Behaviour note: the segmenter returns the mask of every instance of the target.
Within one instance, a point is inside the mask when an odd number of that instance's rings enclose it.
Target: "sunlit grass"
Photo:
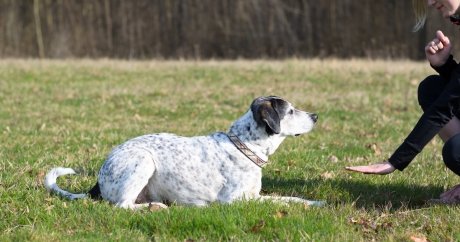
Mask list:
[[[447,188],[460,183],[460,179],[444,167],[440,154],[441,142],[436,137],[405,171],[383,176],[370,176],[348,173],[342,167],[380,161],[388,157],[406,136],[421,114],[415,96],[418,83],[424,76],[434,73],[426,63],[404,61],[336,60],[291,60],[278,61],[134,61],[88,60],[45,61],[31,60],[0,60],[0,130],[1,134],[0,163],[0,238],[8,240],[60,241],[65,240],[182,241],[186,239],[214,241],[221,240],[355,241],[384,240],[410,240],[412,236],[433,241],[459,239],[460,211],[457,207],[429,206],[425,201],[438,195]],[[116,145],[137,135],[159,132],[170,132],[188,136],[208,134],[217,131],[225,131],[235,119],[244,113],[253,99],[263,95],[277,95],[286,98],[299,108],[319,114],[319,122],[312,133],[296,138],[288,138],[271,158],[271,164],[264,169],[263,192],[269,194],[291,195],[329,202],[325,208],[314,208],[298,205],[284,206],[270,203],[240,202],[230,205],[213,204],[205,208],[174,206],[164,211],[129,211],[116,208],[106,202],[87,200],[69,201],[47,193],[43,186],[43,175],[54,166],[74,167],[79,175],[59,179],[60,186],[72,191],[87,191],[95,183],[98,170],[108,152]]]

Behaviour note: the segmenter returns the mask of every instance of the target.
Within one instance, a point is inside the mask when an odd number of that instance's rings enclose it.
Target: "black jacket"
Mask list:
[[[460,65],[456,63],[451,55],[445,64],[439,67],[433,67],[443,78],[448,81],[443,92],[429,109],[425,111],[411,132],[400,146],[395,151],[388,161],[397,169],[402,171],[415,157],[425,146],[454,116],[453,111],[455,105],[457,108],[460,98]]]

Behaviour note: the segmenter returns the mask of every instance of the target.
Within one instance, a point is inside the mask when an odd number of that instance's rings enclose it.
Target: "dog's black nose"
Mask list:
[[[317,122],[318,118],[318,115],[314,113],[312,114],[310,114],[310,116],[313,121],[313,122]]]

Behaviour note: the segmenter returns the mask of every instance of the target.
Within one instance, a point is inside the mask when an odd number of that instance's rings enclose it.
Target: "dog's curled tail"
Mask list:
[[[48,172],[45,178],[44,184],[47,189],[52,192],[56,193],[61,196],[62,196],[71,200],[83,198],[87,197],[87,194],[76,194],[63,190],[57,185],[56,180],[59,177],[65,175],[75,174],[75,172],[72,168],[57,167]]]

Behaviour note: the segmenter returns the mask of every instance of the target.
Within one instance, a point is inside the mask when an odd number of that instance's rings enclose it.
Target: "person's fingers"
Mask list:
[[[345,167],[346,170],[358,172],[364,172],[368,171],[368,168],[365,166],[357,166],[353,167]]]
[[[392,172],[396,169],[387,161],[386,161],[379,163],[370,165],[362,166],[358,166],[346,167],[347,170],[351,171],[360,172],[366,174],[379,174],[384,175]]]
[[[426,48],[426,52],[430,54],[436,54],[436,50],[431,46],[430,46]]]
[[[444,33],[440,30],[437,30],[436,33],[436,37],[440,40],[444,39],[445,37]]]
[[[428,43],[425,48],[425,51],[430,54],[436,54],[439,49],[438,45],[441,43],[442,46],[442,44],[439,40],[435,39],[434,40]]]
[[[437,50],[442,50],[444,48],[444,44],[441,42],[440,42],[435,46],[439,49]]]
[[[382,171],[377,170],[379,169],[371,166],[356,166],[354,167],[346,167],[346,169],[350,171],[359,172],[365,174],[378,174]]]
[[[443,43],[445,45],[449,45],[450,43],[450,41],[448,37],[444,35],[442,31],[438,30],[436,33],[436,35],[437,39]]]

